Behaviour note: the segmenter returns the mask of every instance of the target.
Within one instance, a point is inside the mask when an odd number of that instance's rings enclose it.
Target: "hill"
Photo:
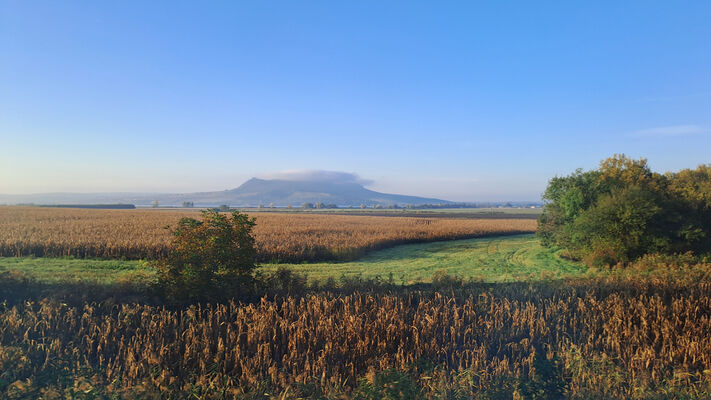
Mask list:
[[[272,202],[277,206],[296,205],[321,202],[327,204],[335,204],[341,206],[358,206],[362,204],[369,206],[379,204],[384,205],[429,204],[440,203],[445,204],[450,202],[445,200],[404,195],[381,193],[367,189],[361,184],[350,182],[343,182],[295,181],[275,179],[271,180],[252,178],[237,188],[224,192],[224,198],[233,204],[248,205],[268,204]]]
[[[406,205],[433,204],[454,204],[449,201],[434,198],[382,193],[367,189],[362,184],[348,181],[342,182],[334,181],[266,179],[252,178],[235,189],[220,191],[175,194],[153,193],[54,193],[31,195],[0,195],[0,204],[18,204],[22,203],[47,204],[61,204],[65,203],[78,204],[121,203],[140,205],[149,205],[156,200],[162,205],[181,205],[184,201],[193,202],[195,206],[216,206],[224,204],[237,207],[257,206],[261,204],[267,205],[273,202],[275,206],[299,206],[303,203],[314,203],[334,204],[340,206]]]

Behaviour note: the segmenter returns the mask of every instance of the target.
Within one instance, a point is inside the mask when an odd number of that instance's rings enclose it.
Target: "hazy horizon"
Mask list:
[[[61,194],[170,194],[207,192],[214,192],[235,189],[248,180],[254,178],[268,180],[303,181],[314,182],[349,183],[355,183],[379,192],[424,197],[431,197],[443,200],[459,202],[506,202],[510,201],[517,202],[539,202],[541,197],[535,198],[496,197],[478,198],[448,198],[432,194],[408,193],[384,190],[378,189],[377,183],[369,179],[362,178],[358,174],[339,171],[315,170],[288,170],[257,175],[229,187],[217,187],[204,190],[164,191],[138,190],[110,191],[68,191],[13,193],[0,193],[0,195],[15,196],[27,196]]]
[[[711,53],[709,49],[711,3],[653,4],[645,1],[580,4],[418,4],[410,2],[306,3],[257,3],[67,2],[49,3],[0,0],[0,94],[0,194],[141,192],[182,193],[233,189],[248,179],[299,170],[357,173],[370,190],[460,201],[538,201],[550,177],[597,167],[599,161],[616,153],[647,158],[653,171],[673,171],[711,162]]]

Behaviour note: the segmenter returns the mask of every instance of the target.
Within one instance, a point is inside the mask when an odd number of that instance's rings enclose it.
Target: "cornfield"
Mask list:
[[[369,251],[403,243],[469,238],[481,236],[535,232],[537,221],[529,219],[513,219],[505,220],[354,216],[332,215],[300,215],[275,213],[257,215],[257,225],[254,232],[261,261],[303,262],[308,261],[347,260],[356,258]],[[171,236],[166,226],[175,227],[179,219],[186,216],[200,218],[197,212],[138,210],[101,210],[19,207],[0,207],[0,256],[24,256],[53,257],[64,256],[139,259],[152,259],[169,253]]]
[[[377,389],[379,383],[387,390],[400,390],[402,399],[415,393],[423,398],[626,398],[709,398],[711,383],[711,283],[708,279],[683,282],[633,279],[607,280],[600,279],[562,284],[479,284],[445,294],[429,291],[410,291],[383,293],[313,294],[303,297],[265,298],[255,304],[227,303],[177,309],[135,304],[93,303],[75,306],[47,300],[0,307],[0,392],[7,398],[59,398],[90,393],[121,398],[346,398]],[[408,379],[415,391],[405,397],[402,390]],[[383,384],[382,380],[394,374],[397,379]]]

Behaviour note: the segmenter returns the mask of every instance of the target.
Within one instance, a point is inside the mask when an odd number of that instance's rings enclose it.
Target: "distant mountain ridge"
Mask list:
[[[361,184],[349,182],[344,183],[332,182],[299,181],[279,180],[269,180],[252,178],[239,187],[227,192],[238,202],[254,204],[268,204],[273,202],[277,205],[299,205],[304,202],[311,203],[321,202],[327,204],[335,204],[341,206],[357,206],[362,204],[369,206],[378,204],[383,205],[394,205],[438,203],[450,203],[449,201],[438,199],[404,195],[382,193],[367,189]]]
[[[153,193],[98,193],[94,194],[70,193],[54,193],[31,195],[0,195],[0,204],[32,203],[37,204],[77,204],[122,203],[146,206],[157,200],[160,205],[170,205],[179,206],[184,202],[193,202],[195,206],[217,206],[225,204],[236,207],[244,207],[273,204],[277,206],[299,206],[303,203],[314,203],[334,204],[338,206],[350,206],[444,204],[453,204],[453,202],[434,198],[382,193],[367,189],[362,184],[352,182],[315,181],[252,178],[235,189],[220,191],[177,194]]]

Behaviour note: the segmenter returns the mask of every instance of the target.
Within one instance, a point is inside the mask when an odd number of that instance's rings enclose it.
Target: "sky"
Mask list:
[[[89,192],[187,192],[231,189],[253,176],[271,176],[298,171],[326,171],[357,175],[370,189],[462,201],[537,201],[551,177],[598,166],[599,161],[616,153],[647,158],[654,171],[679,170],[711,161],[711,1],[546,1],[439,2],[405,1],[312,2],[54,1],[0,0],[0,193]]]

